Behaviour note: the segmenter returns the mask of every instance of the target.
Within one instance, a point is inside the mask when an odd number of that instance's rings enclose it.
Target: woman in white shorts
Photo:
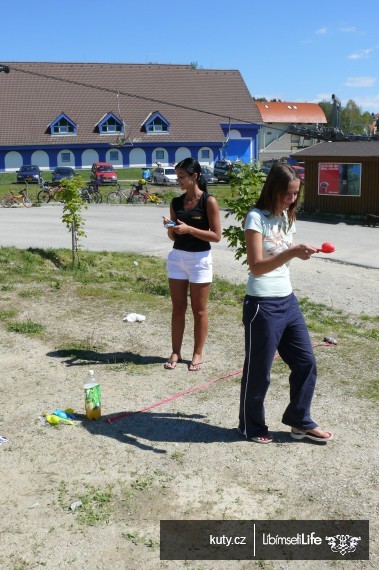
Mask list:
[[[211,242],[218,243],[221,238],[221,225],[218,205],[216,199],[207,192],[207,184],[205,179],[201,174],[201,166],[195,159],[187,158],[175,165],[179,187],[186,192],[173,199],[170,206],[170,220],[176,224],[168,228],[168,237],[175,242],[168,256],[167,267],[172,305],[172,354],[164,366],[168,369],[173,370],[181,360],[181,350],[184,333],[188,290],[190,294],[191,306],[194,318],[194,347],[191,361],[188,367],[188,371],[199,371],[202,366],[202,354],[208,330],[207,302],[212,279],[212,271]],[[170,221],[166,216],[162,218],[165,225]]]

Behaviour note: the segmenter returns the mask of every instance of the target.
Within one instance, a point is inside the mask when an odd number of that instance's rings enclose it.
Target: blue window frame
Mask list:
[[[146,120],[144,124],[146,131],[146,133],[150,134],[157,133],[161,134],[162,133],[168,133],[170,129],[170,124],[160,113],[156,112],[156,113],[151,114],[151,116]]]
[[[124,130],[122,121],[114,115],[112,113],[108,113],[98,124],[99,133],[102,135],[115,134],[122,134]]]
[[[163,160],[165,156],[164,151],[162,150],[157,150],[156,153],[156,159],[159,160]]]
[[[119,154],[118,150],[111,150],[109,154],[109,157],[110,161],[118,161],[119,159]]]
[[[77,127],[75,123],[66,115],[62,113],[62,114],[57,117],[50,125],[50,131],[51,135],[57,136],[72,135],[76,134]]]

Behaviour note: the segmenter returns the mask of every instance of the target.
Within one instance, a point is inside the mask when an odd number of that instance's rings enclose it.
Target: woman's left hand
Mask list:
[[[177,225],[172,228],[171,228],[174,232],[176,234],[182,235],[188,233],[189,233],[190,227],[190,226],[179,220],[177,220],[176,224]]]

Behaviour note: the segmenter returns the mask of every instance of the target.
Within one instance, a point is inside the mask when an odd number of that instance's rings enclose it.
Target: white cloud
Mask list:
[[[374,95],[365,97],[354,97],[354,100],[358,106],[362,108],[364,110],[368,110],[371,112],[379,113],[379,94],[376,94],[378,95]]]
[[[372,48],[368,48],[368,49],[361,50],[357,52],[353,53],[348,56],[348,59],[355,59],[353,60],[362,59],[367,59],[371,54],[374,50]]]
[[[318,93],[315,98],[309,101],[311,103],[317,103],[321,101],[325,101],[330,102],[332,101],[332,93]]]
[[[345,26],[347,27],[343,27],[339,28],[340,31],[344,33],[353,33],[357,32],[357,30],[355,26]]]
[[[358,76],[356,77],[348,77],[344,84],[345,86],[352,87],[372,87],[376,82],[376,77],[364,76]]]
[[[323,27],[318,29],[314,32],[319,35],[323,35],[327,34],[328,30],[327,27]]]

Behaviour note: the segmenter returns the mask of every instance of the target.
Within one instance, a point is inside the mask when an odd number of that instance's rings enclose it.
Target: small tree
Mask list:
[[[223,230],[223,234],[231,247],[236,248],[235,257],[238,260],[243,258],[243,264],[247,264],[245,239],[243,226],[245,218],[249,210],[253,207],[259,196],[266,176],[262,171],[259,162],[248,164],[241,163],[233,172],[230,183],[232,191],[232,197],[226,200],[226,204],[230,209],[226,216],[234,215],[237,221],[240,225],[232,225]]]
[[[81,198],[81,188],[85,183],[81,177],[75,177],[71,179],[64,179],[61,184],[64,189],[61,198],[64,204],[63,209],[62,221],[71,232],[72,238],[72,261],[73,267],[78,259],[78,253],[79,247],[78,245],[79,239],[86,236],[84,228],[84,219],[81,214],[81,210],[83,207],[87,208],[87,203]]]

